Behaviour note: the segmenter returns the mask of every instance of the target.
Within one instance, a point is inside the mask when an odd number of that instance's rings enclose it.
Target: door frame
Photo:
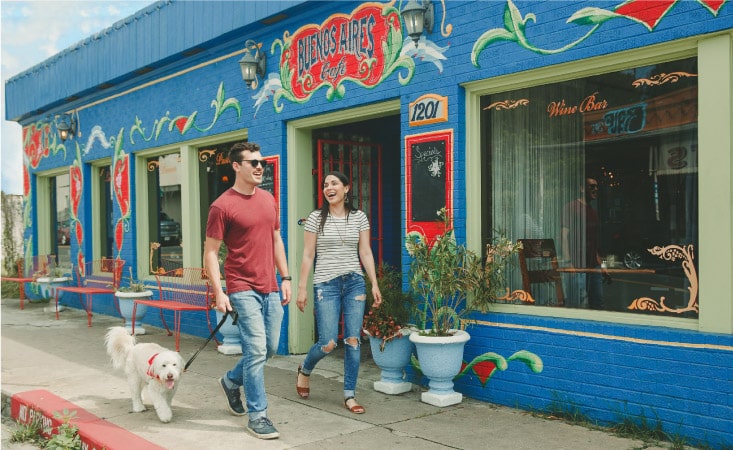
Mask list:
[[[312,202],[315,194],[313,190],[312,133],[313,129],[343,124],[364,121],[384,116],[401,114],[400,100],[397,99],[367,106],[350,108],[320,115],[289,121],[287,125],[287,218],[287,250],[290,273],[292,275],[293,297],[297,295],[304,242],[303,229],[298,223],[301,219],[305,219],[312,210]],[[299,311],[294,297],[289,304],[288,343],[289,354],[305,354],[314,343],[315,329],[312,300],[308,304],[304,314]],[[312,298],[312,284],[309,277],[307,288],[309,298]]]

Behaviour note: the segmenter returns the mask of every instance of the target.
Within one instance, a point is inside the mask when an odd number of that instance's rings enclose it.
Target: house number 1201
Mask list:
[[[440,96],[433,94],[427,94],[422,96],[410,104],[410,117],[409,122],[410,126],[414,126],[428,124],[438,122],[447,121],[447,97]]]

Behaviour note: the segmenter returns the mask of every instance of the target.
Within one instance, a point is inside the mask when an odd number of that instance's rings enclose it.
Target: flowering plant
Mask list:
[[[403,337],[404,330],[408,325],[414,309],[414,299],[410,294],[402,290],[402,274],[387,264],[383,264],[380,268],[378,274],[378,280],[380,291],[382,295],[382,304],[378,307],[372,307],[364,317],[363,328],[370,336],[381,339],[380,350],[384,352],[384,347],[391,339]]]
[[[405,245],[408,253],[412,258],[409,281],[412,290],[423,302],[418,308],[419,327],[423,335],[450,336],[455,328],[459,328],[465,316],[474,311],[486,312],[490,304],[496,301],[505,289],[505,270],[510,257],[521,248],[521,244],[514,243],[503,236],[494,239],[486,248],[486,259],[468,249],[464,244],[457,244],[447,209],[443,208],[437,212],[443,224],[444,232],[436,236],[432,243],[427,240],[425,236],[417,232],[408,233]]]

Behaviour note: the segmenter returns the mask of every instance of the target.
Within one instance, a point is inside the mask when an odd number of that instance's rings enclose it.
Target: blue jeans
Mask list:
[[[284,313],[278,292],[265,294],[250,290],[236,293],[230,295],[230,302],[239,314],[238,322],[242,351],[242,356],[235,367],[226,374],[227,378],[234,384],[238,386],[244,386],[246,405],[250,420],[255,420],[261,417],[265,417],[268,404],[265,391],[264,370],[266,361],[276,353],[279,344],[281,324]]]
[[[344,361],[344,398],[354,397],[360,363],[360,340],[366,301],[366,287],[363,275],[358,273],[349,273],[321,283],[314,285],[314,306],[318,329],[318,340],[310,349],[303,363],[302,370],[303,374],[310,374],[318,362],[326,356],[336,347],[338,340],[338,327],[342,311],[344,318],[344,326],[343,335],[345,348]],[[355,339],[356,343],[348,343],[348,339]]]

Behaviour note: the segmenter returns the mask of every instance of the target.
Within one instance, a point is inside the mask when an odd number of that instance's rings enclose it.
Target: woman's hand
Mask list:
[[[298,289],[298,295],[296,303],[298,308],[303,313],[307,304],[307,297],[306,290],[304,289]]]
[[[374,301],[372,305],[374,308],[378,308],[381,305],[382,301],[382,297],[381,292],[379,289],[378,285],[374,284],[372,287],[372,295],[374,299]]]

